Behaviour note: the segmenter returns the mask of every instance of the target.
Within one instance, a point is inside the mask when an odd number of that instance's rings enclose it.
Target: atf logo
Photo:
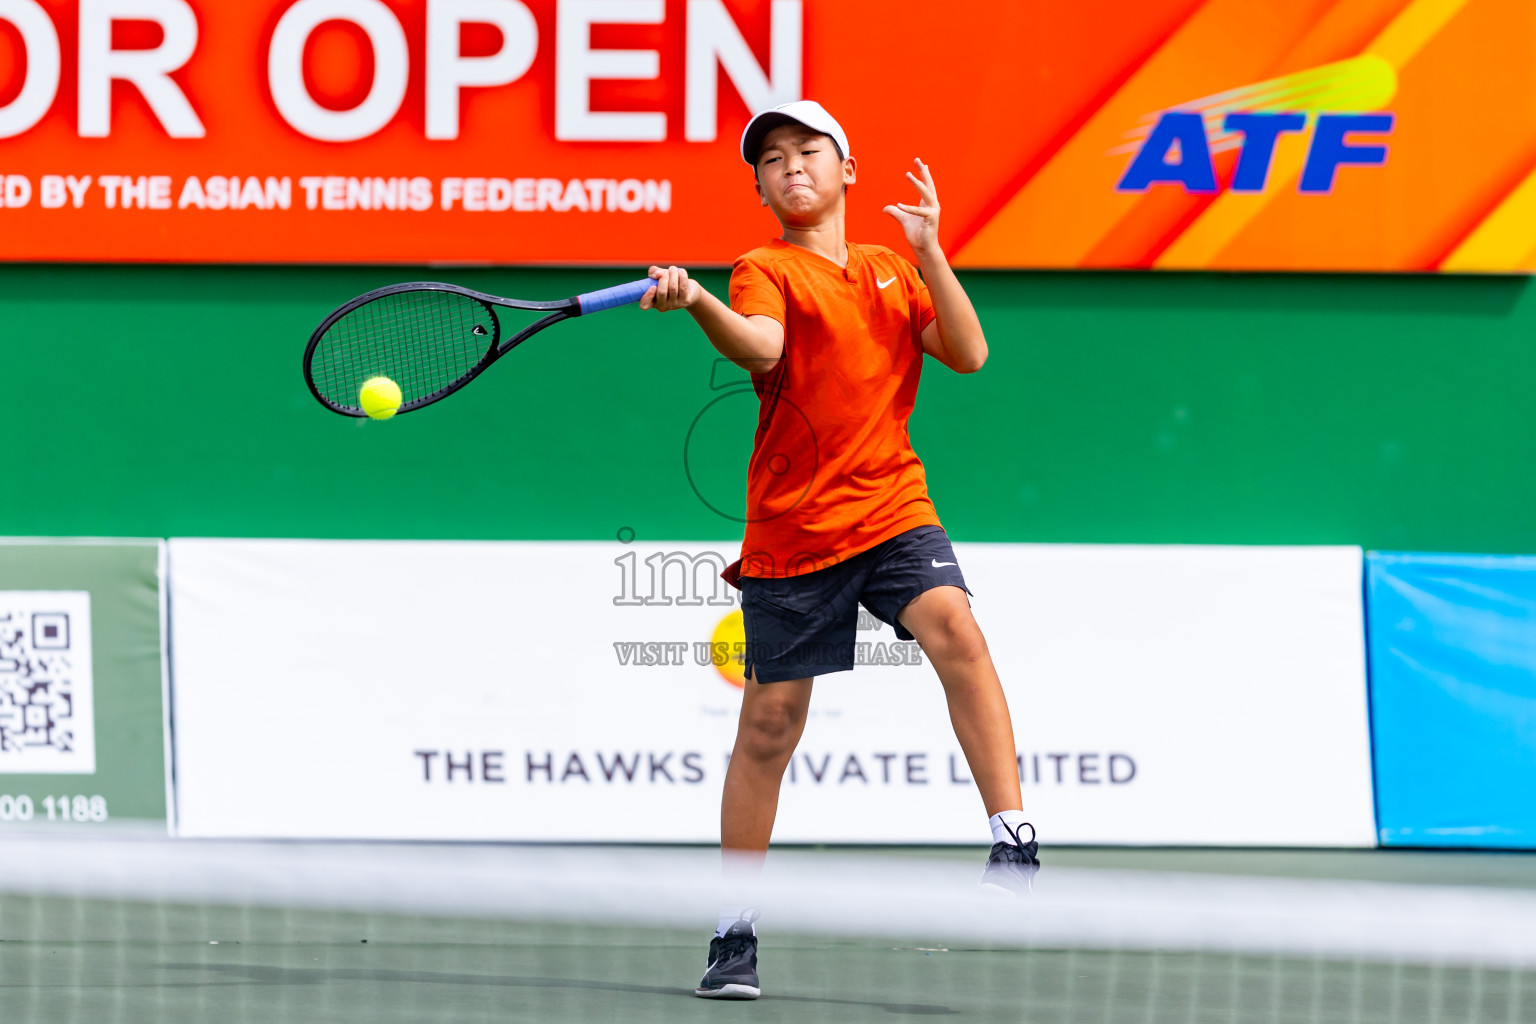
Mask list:
[[[1367,55],[1224,92],[1149,115],[1144,124],[1128,134],[1131,141],[1110,153],[1135,153],[1116,190],[1120,192],[1143,192],[1157,184],[1180,184],[1188,194],[1219,192],[1215,157],[1234,150],[1238,154],[1230,185],[1231,192],[1263,192],[1269,182],[1278,146],[1286,135],[1310,136],[1297,190],[1303,193],[1330,193],[1338,169],[1344,165],[1380,165],[1386,163],[1387,145],[1356,141],[1356,136],[1388,136],[1395,126],[1393,113],[1339,113],[1380,109],[1396,93],[1396,75],[1391,65],[1379,57]]]
[[[716,626],[711,637],[710,645],[711,661],[725,682],[739,689],[743,689],[745,684],[745,641],[743,612],[738,609],[724,616]]]

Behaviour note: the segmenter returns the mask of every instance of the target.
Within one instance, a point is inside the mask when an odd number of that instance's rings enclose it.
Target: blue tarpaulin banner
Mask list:
[[[1367,556],[1367,611],[1373,744],[1379,834],[1382,845],[1536,848],[1536,557],[1371,553]]]

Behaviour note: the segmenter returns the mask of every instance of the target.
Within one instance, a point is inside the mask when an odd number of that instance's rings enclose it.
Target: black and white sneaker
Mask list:
[[[1032,824],[1023,821],[1017,829],[1007,829],[1014,842],[999,842],[992,846],[981,880],[981,886],[995,887],[1019,894],[1026,893],[1032,890],[1032,881],[1040,866],[1035,829]],[[1031,839],[1026,843],[1020,837],[1020,830],[1026,826],[1031,829]]]
[[[707,998],[748,1000],[760,998],[760,990],[757,972],[757,940],[753,926],[754,914],[749,917],[745,915],[728,929],[724,936],[715,936],[710,941],[708,967],[694,994],[699,997]]]

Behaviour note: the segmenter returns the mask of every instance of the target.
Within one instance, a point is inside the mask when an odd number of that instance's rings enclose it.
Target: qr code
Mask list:
[[[16,773],[94,773],[95,763],[89,593],[50,591],[0,592],[0,775]]]

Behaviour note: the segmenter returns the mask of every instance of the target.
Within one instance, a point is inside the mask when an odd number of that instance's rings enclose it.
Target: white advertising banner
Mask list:
[[[736,549],[700,543],[386,542],[171,540],[172,667],[179,832],[184,836],[689,842],[717,840],[720,791],[740,705],[739,666],[730,656],[741,635],[738,593],[716,578]],[[956,544],[956,550],[1011,706],[1026,810],[1046,844],[1375,845],[1361,601],[1362,552],[1355,548]],[[897,642],[891,627],[861,616],[855,670],[819,678],[805,735],[786,776],[774,839],[785,842],[986,843],[985,815],[948,721],[941,683],[916,644]]]

